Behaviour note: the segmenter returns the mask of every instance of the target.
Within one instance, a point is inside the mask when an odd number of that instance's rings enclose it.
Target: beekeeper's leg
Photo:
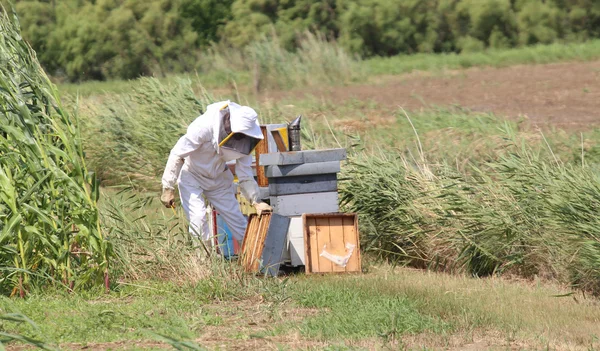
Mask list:
[[[194,239],[201,240],[207,249],[211,247],[211,240],[212,236],[209,229],[208,220],[206,213],[206,207],[204,198],[202,197],[203,191],[197,186],[193,186],[185,182],[181,182],[178,184],[182,207],[190,224],[189,227],[189,231]]]
[[[240,209],[239,204],[235,196],[235,186],[233,183],[233,177],[222,177],[219,181],[219,187],[209,191],[205,191],[206,197],[217,211],[223,218],[230,229],[233,237],[241,245],[243,240],[247,224],[247,221]],[[229,172],[223,172],[226,173],[232,174]]]

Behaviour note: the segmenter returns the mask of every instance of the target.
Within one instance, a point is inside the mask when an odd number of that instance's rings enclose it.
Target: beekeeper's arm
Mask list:
[[[195,150],[198,149],[202,141],[202,131],[198,131],[191,133],[188,129],[188,133],[181,137],[170,152],[162,177],[162,188],[161,201],[165,207],[173,207],[175,198],[174,189],[182,167],[184,163],[184,159]]]
[[[243,195],[255,208],[260,216],[261,212],[271,211],[272,209],[269,205],[261,201],[259,203],[259,188],[257,183],[254,179],[252,169],[252,156],[248,155],[238,159],[237,158],[235,171],[238,178],[240,189]]]

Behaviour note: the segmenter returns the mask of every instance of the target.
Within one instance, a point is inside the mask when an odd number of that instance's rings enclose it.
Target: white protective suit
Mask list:
[[[181,137],[171,151],[162,178],[163,189],[174,189],[175,184],[179,186],[180,199],[185,213],[190,223],[190,233],[207,244],[212,236],[209,229],[203,193],[231,229],[233,237],[241,243],[243,239],[247,222],[240,209],[235,194],[234,177],[225,162],[236,159],[236,173],[242,194],[252,205],[258,202],[259,187],[253,177],[252,164],[252,154],[246,155],[219,147],[220,138],[219,133],[222,128],[223,116],[229,111],[231,132],[244,134],[257,139],[264,139],[255,112],[252,108],[227,101],[223,101],[209,105],[205,113],[194,120],[189,126],[185,135]]]

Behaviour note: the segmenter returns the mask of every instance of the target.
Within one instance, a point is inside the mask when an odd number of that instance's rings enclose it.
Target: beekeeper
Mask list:
[[[252,152],[263,137],[257,118],[257,114],[251,107],[241,106],[228,100],[209,105],[204,113],[194,120],[189,126],[185,135],[180,138],[171,151],[163,174],[161,202],[167,207],[174,207],[174,186],[178,185],[181,203],[189,223],[190,234],[201,240],[208,249],[212,237],[208,225],[206,206],[202,194],[223,218],[231,231],[233,238],[241,244],[246,229],[247,221],[241,212],[235,193],[235,187],[233,174],[226,165],[227,161],[236,160],[235,170],[242,195],[254,206],[259,213],[272,210],[269,205],[259,201],[259,188],[253,176],[252,165]]]

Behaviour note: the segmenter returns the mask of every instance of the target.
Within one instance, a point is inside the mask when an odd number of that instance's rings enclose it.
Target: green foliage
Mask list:
[[[0,264],[2,268],[0,283],[0,293],[5,294],[19,294],[23,296],[33,287],[61,282],[76,289],[86,286],[103,283],[108,270],[111,246],[100,230],[98,210],[96,204],[99,194],[98,184],[93,175],[88,173],[83,157],[83,151],[75,119],[63,109],[56,90],[40,66],[31,48],[22,40],[16,19],[3,11],[0,15],[0,119]]]
[[[529,45],[539,43],[547,44],[553,42],[561,36],[563,30],[562,25],[561,10],[552,4],[541,1],[533,1],[522,1],[524,4],[518,14],[519,38],[519,42],[524,45]]]
[[[222,38],[225,43],[240,47],[245,46],[258,39],[265,34],[272,34],[276,32],[285,48],[290,49],[298,46],[297,38],[307,30],[316,33],[324,34],[332,38],[336,37],[338,31],[337,22],[336,0],[317,1],[311,0],[238,0],[233,2],[232,11],[232,20],[226,24]]]
[[[152,1],[130,0],[102,0],[95,2],[77,2],[73,1],[59,2],[55,5],[28,0],[17,3],[17,8],[22,14],[26,37],[41,54],[40,58],[45,67],[55,74],[63,74],[70,80],[120,78],[130,78],[153,74],[162,75],[168,72],[178,72],[192,69],[199,35],[193,30],[192,20],[181,15],[183,10],[190,10],[190,7],[183,8],[182,2],[177,0],[160,0]]]
[[[53,6],[50,2],[33,1],[20,1],[15,4],[15,8],[20,17],[20,21],[22,28],[22,34],[36,51],[39,59],[44,65],[46,69],[53,71],[60,67],[56,62],[58,50],[54,38],[51,34],[56,30],[56,23],[55,10]]]
[[[224,39],[226,43],[239,47],[244,46],[256,39],[262,34],[268,32],[273,23],[272,21],[275,16],[278,2],[277,0],[239,0],[234,2],[231,9],[234,20],[227,23],[224,29]]]
[[[351,210],[362,214],[364,247],[381,255],[411,266],[449,271],[462,271],[481,276],[510,272],[526,277],[545,276],[600,295],[598,260],[600,256],[597,207],[599,202],[600,180],[593,165],[569,162],[565,163],[547,147],[545,139],[539,143],[532,142],[530,137],[517,137],[510,127],[505,127],[504,138],[495,140],[495,151],[469,162],[470,166],[464,170],[436,159],[428,160],[422,152],[416,157],[385,154],[355,155],[346,171],[350,178],[342,188],[342,198]]]
[[[233,3],[231,21],[227,23],[222,40],[234,46],[244,46],[266,34],[279,36],[287,49],[297,47],[297,38],[306,30],[324,34],[331,39],[337,39],[342,46],[351,52],[366,56],[385,56],[423,52],[466,52],[481,51],[487,48],[503,48],[540,43],[551,43],[562,40],[583,40],[598,37],[600,23],[598,19],[600,5],[590,0],[575,1],[509,0],[375,0],[299,1],[284,0],[276,1],[238,0]]]
[[[435,2],[431,1],[408,0],[398,1],[374,0],[362,0],[344,2],[344,9],[340,21],[340,42],[352,52],[356,52],[366,56],[377,55],[389,56],[403,52],[410,53],[419,51],[430,52],[435,49],[437,38],[436,28],[438,24],[435,11]]]
[[[366,57],[421,53],[480,52],[485,50],[561,42],[577,42],[600,37],[600,4],[592,0],[563,1],[520,0],[290,0],[101,0],[92,2],[72,0],[58,2],[42,0],[19,0],[16,5],[22,17],[25,37],[39,54],[42,65],[52,74],[73,81],[92,79],[127,79],[142,76],[164,76],[168,73],[187,72],[210,65],[211,53],[218,51],[226,57],[233,47],[242,53],[262,41],[276,41],[286,52],[301,49],[309,34],[330,41],[335,41],[349,53]]]
[[[470,46],[466,51],[473,51],[473,40],[477,40],[481,44],[481,49],[488,47],[500,47],[506,42],[510,43],[515,31],[515,24],[514,13],[509,0],[485,0],[481,1],[473,0],[463,0],[457,6],[457,17],[454,31],[460,33],[460,38],[470,38]]]
[[[191,25],[193,29],[197,34],[198,38],[197,42],[200,47],[205,47],[218,40],[220,31],[225,24],[230,20],[232,16],[230,11],[233,0],[182,0],[181,9],[181,13],[183,18],[191,20]]]

